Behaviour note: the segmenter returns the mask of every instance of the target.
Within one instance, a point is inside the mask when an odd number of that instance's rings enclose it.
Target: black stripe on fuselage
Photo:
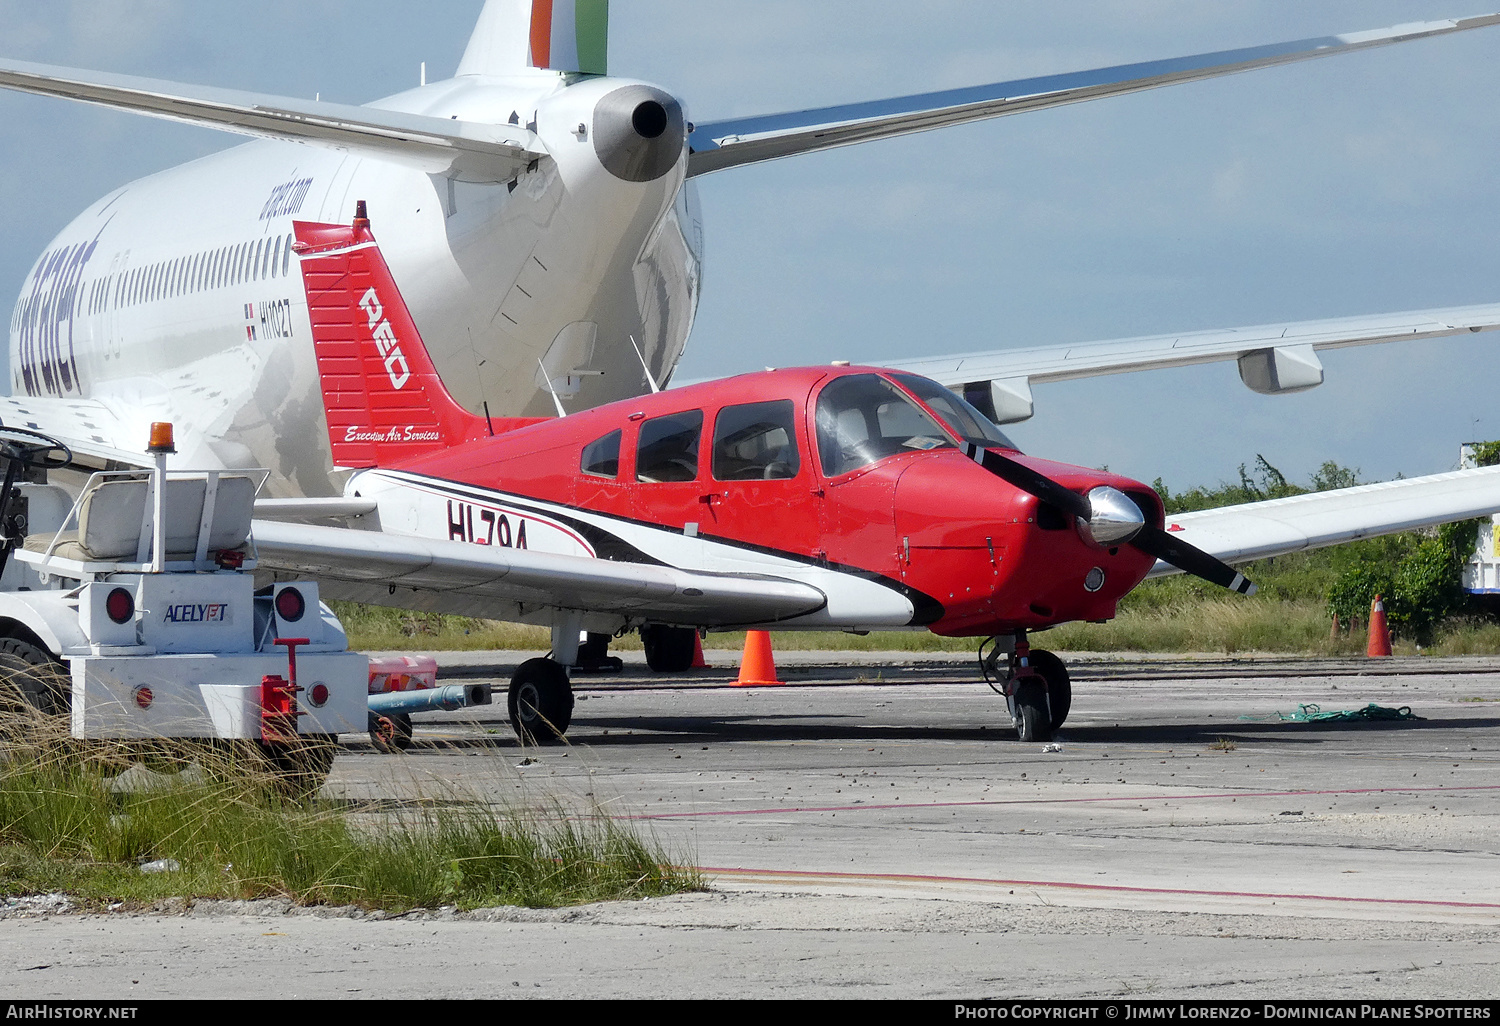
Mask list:
[[[509,507],[561,523],[575,530],[593,547],[599,559],[670,567],[665,561],[644,552],[623,539],[594,524],[571,517],[556,510],[571,510],[650,530],[671,533],[672,529],[657,523],[600,512],[569,504],[549,502],[546,507],[535,506],[535,501],[459,482],[403,471],[376,470],[378,474],[397,481],[406,478],[438,492],[473,501]],[[812,557],[767,546],[700,533],[701,539],[744,551],[757,553],[865,580],[900,594],[912,604],[915,613],[907,626],[926,627],[942,619],[946,610],[936,598],[877,572],[853,566],[822,561]],[[740,576],[693,568],[673,567],[716,576]]]

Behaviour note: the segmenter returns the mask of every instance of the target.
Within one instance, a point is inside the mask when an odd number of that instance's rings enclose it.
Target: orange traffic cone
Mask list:
[[[766,631],[749,631],[747,635],[739,677],[736,686],[743,687],[773,686],[785,684],[778,680],[770,636]]]
[[[711,669],[712,667],[706,663],[703,650],[701,637],[694,633],[695,644],[693,660],[690,669]]]
[[[1392,656],[1391,640],[1381,594],[1377,595],[1372,604],[1368,636],[1367,657],[1376,658]]]

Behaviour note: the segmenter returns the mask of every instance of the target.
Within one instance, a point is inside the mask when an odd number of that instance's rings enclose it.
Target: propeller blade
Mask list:
[[[1258,588],[1236,570],[1209,554],[1175,537],[1166,531],[1148,525],[1141,530],[1130,543],[1142,551],[1187,573],[1214,584],[1247,596],[1254,595]]]
[[[1159,528],[1146,525],[1139,528],[1128,543],[1146,553],[1191,575],[1246,596],[1254,595],[1259,589],[1236,570],[1209,554]],[[1006,482],[1073,516],[1086,525],[1095,516],[1090,499],[1073,491],[1032,469],[997,453],[972,444],[965,447],[967,457]]]
[[[1088,499],[1030,468],[992,451],[969,444],[965,448],[966,456],[991,473],[1017,488],[1085,522],[1089,521],[1093,512]]]

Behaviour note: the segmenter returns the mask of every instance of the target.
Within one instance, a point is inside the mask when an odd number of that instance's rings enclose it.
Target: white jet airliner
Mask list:
[[[335,495],[341,488],[327,446],[305,305],[290,249],[293,220],[347,223],[362,199],[380,224],[382,245],[446,383],[468,409],[500,418],[582,410],[639,393],[670,378],[690,334],[701,285],[701,231],[692,181],[702,175],[804,153],[1490,26],[1500,15],[1435,22],[781,115],[691,125],[681,99],[646,83],[607,76],[608,0],[488,0],[455,76],[360,108],[0,60],[0,86],[255,136],[257,141],[124,186],[80,214],[37,259],[10,321],[13,398],[0,403],[0,418],[80,442],[79,451],[129,463],[150,421],[173,420],[193,465],[269,466],[276,495]],[[1500,325],[1500,307],[1482,307],[1070,347],[931,359],[906,365],[957,389],[1001,423],[1030,416],[1032,383],[1216,360],[1237,360],[1246,385],[1272,395],[1321,383],[1320,349],[1484,330]],[[398,352],[390,364],[393,384],[404,374]]]

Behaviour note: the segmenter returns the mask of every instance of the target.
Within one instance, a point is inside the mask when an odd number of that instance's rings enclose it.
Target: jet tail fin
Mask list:
[[[537,69],[605,76],[608,72],[609,0],[488,0],[456,74],[460,76],[511,76]]]
[[[353,226],[294,223],[295,249],[300,257],[334,463],[345,468],[388,467],[459,444],[536,422],[474,416],[454,401],[438,375],[414,321],[371,232],[362,201]]]

